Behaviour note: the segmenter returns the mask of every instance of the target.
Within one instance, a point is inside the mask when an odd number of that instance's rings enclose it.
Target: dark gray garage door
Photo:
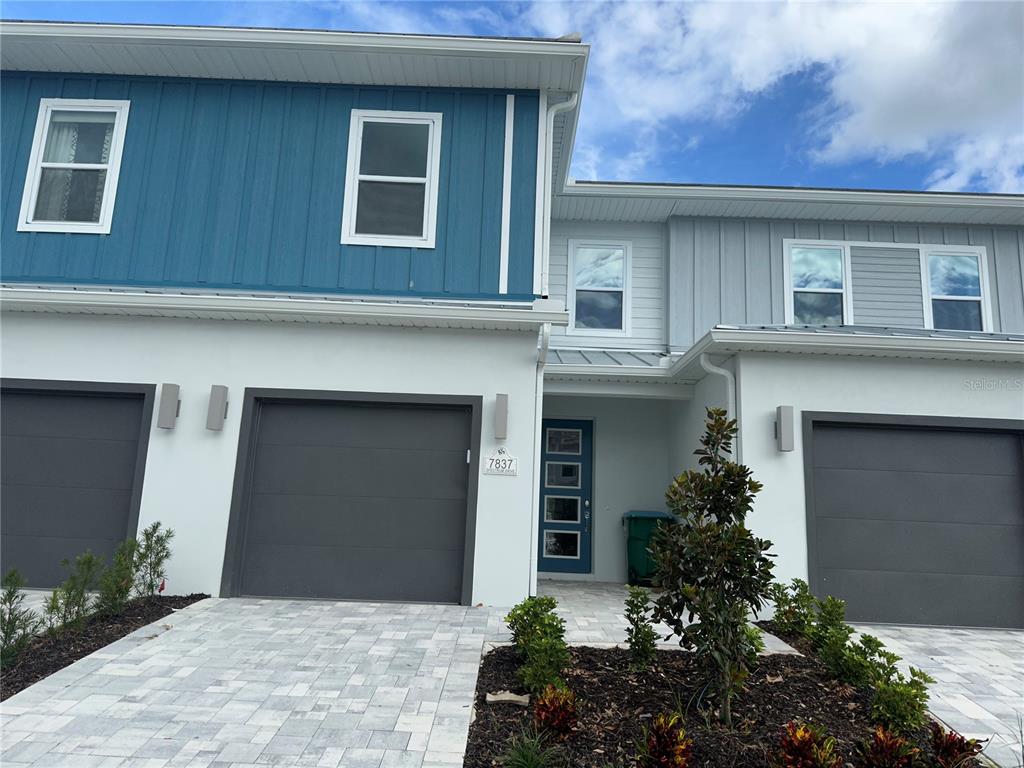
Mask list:
[[[142,392],[105,394],[56,390],[27,390],[5,386],[0,403],[0,515],[0,557],[4,571],[17,567],[31,587],[53,587],[67,575],[58,563],[65,558],[71,559],[87,549],[108,557],[120,541],[135,533],[144,459],[150,404]]]
[[[812,502],[809,521],[812,582],[817,594],[832,594],[847,601],[848,618],[855,621],[1002,627],[1024,627],[1024,462],[1021,433],[816,423],[812,435]]]
[[[321,401],[261,401],[256,407],[256,437],[249,473],[238,593],[246,595],[444,602],[461,602],[466,535],[468,482],[467,451],[470,447],[471,408]]]

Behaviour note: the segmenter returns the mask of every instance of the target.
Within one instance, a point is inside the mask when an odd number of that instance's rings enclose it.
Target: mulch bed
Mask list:
[[[52,636],[44,634],[35,639],[0,676],[0,700],[4,700],[36,682],[144,626],[169,615],[175,611],[210,596],[197,593],[186,596],[161,596],[135,599],[122,613],[109,616],[93,616],[78,630],[68,630]]]
[[[554,739],[562,765],[577,768],[603,768],[636,765],[637,745],[643,738],[643,727],[655,714],[684,710],[686,733],[694,740],[691,766],[742,768],[769,765],[769,755],[787,723],[798,718],[821,726],[836,739],[838,752],[849,761],[854,744],[871,734],[868,695],[832,680],[819,662],[806,656],[776,655],[762,656],[747,681],[746,690],[734,700],[734,731],[723,728],[698,704],[704,685],[691,653],[660,649],[653,669],[640,672],[630,671],[627,649],[578,647],[571,648],[572,663],[564,678],[578,699],[578,725],[566,738]],[[531,728],[532,710],[509,704],[486,704],[485,693],[506,690],[522,693],[515,676],[519,660],[513,647],[499,647],[483,657],[476,692],[476,718],[470,729],[464,768],[488,768],[502,764],[501,758],[512,738]],[[924,749],[928,740],[924,730],[915,740]]]

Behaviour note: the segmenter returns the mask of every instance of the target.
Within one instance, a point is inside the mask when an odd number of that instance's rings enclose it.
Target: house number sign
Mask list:
[[[496,475],[517,476],[519,473],[519,463],[518,458],[511,456],[504,447],[498,447],[495,452],[486,458],[483,473],[490,475]]]

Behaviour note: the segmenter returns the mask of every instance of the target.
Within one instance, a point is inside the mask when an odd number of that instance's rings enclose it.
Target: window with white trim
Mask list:
[[[569,241],[569,291],[570,329],[572,333],[607,335],[628,335],[630,312],[630,298],[629,294],[631,249],[629,243],[596,241]]]
[[[803,325],[843,325],[849,316],[847,291],[848,281],[848,258],[846,248],[842,246],[791,244],[788,249],[789,294],[787,298],[787,322]]]
[[[431,248],[435,246],[442,113],[352,110],[351,118],[341,240],[345,244],[355,244]]]
[[[927,297],[926,304],[926,320],[929,327],[937,329],[984,331],[986,326],[983,287],[983,261],[980,253],[934,252],[925,251]]]
[[[108,234],[110,230],[130,102],[117,100],[41,99],[27,172],[18,229],[24,231]]]

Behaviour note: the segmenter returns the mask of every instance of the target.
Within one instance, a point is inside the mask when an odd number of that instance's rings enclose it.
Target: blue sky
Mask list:
[[[1024,3],[979,1],[915,3],[712,3],[490,2],[27,2],[6,0],[1,6],[3,18],[327,28],[344,30],[533,36],[556,36],[577,31],[593,46],[572,172],[575,178],[693,183],[1024,192]]]

